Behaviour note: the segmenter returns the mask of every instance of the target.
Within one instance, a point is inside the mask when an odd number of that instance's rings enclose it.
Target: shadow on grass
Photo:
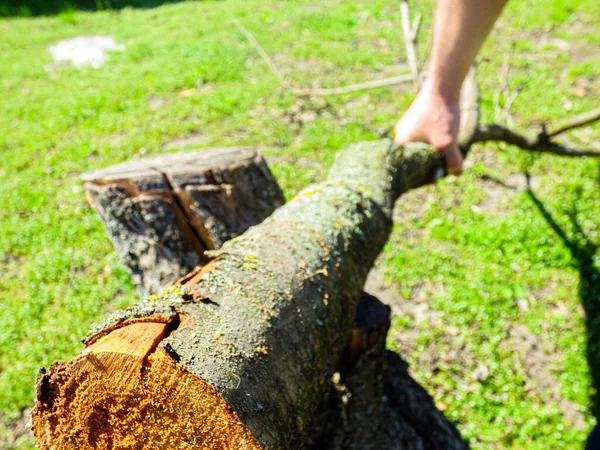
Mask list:
[[[164,4],[180,2],[182,0],[23,0],[0,0],[0,17],[23,17],[58,14],[62,12],[78,10],[90,11],[109,10],[117,10],[125,7],[142,8],[153,8]]]
[[[592,414],[600,420],[600,273],[594,265],[594,257],[600,245],[591,241],[585,233],[577,219],[577,203],[573,204],[571,209],[567,214],[574,231],[574,238],[569,238],[566,232],[562,229],[541,200],[534,194],[529,183],[529,174],[526,174],[528,183],[528,194],[548,224],[559,237],[571,253],[580,277],[578,293],[586,314],[587,342],[587,358],[595,392],[592,398]]]
[[[378,450],[385,449],[468,450],[469,446],[456,427],[437,407],[433,398],[409,373],[409,364],[398,354],[385,348],[391,321],[391,307],[372,295],[363,291],[357,308],[350,343],[337,368],[337,378],[333,377],[314,418],[307,448],[311,450],[332,450],[345,449]]]

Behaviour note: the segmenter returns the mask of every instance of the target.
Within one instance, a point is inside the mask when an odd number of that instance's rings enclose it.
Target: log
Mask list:
[[[120,164],[83,175],[87,195],[91,204],[98,213],[121,259],[129,269],[142,297],[158,293],[164,285],[184,276],[197,266],[209,262],[204,251],[218,248],[226,241],[243,233],[250,227],[259,223],[285,202],[283,194],[262,156],[255,150],[244,148],[217,148],[200,151],[168,154]]]
[[[365,278],[391,231],[393,204],[401,193],[433,181],[444,171],[441,154],[421,144],[397,149],[389,140],[356,144],[339,154],[326,182],[307,188],[263,222],[210,254],[214,261],[180,280],[175,286],[96,327],[86,342],[86,351],[71,361],[54,365],[40,378],[32,425],[41,448],[79,448],[93,443],[99,448],[127,448],[132,445],[158,449],[168,441],[171,448],[304,448],[313,417],[350,338],[353,319]],[[143,352],[132,351],[114,352],[113,347],[121,348],[121,329],[137,324],[141,329],[163,323],[166,331],[152,334],[151,345]],[[124,363],[114,370],[110,362],[115,353],[136,365],[132,373]],[[124,433],[131,429],[141,429],[139,434]]]
[[[330,381],[328,391],[316,413],[319,418],[309,432],[308,448],[312,450],[360,449],[445,448],[466,448],[458,432],[435,407],[434,403],[421,387],[408,375],[407,366],[398,355],[385,351],[385,344],[391,321],[390,308],[371,295],[363,292],[356,311],[351,339],[337,370]],[[205,171],[193,174],[194,167],[185,166],[186,176],[195,179],[203,179]],[[157,272],[157,268],[150,265],[151,261],[146,261],[145,269],[149,272],[142,275],[147,279]],[[168,165],[176,165],[181,155],[169,155]],[[393,403],[394,399],[416,398],[420,400]],[[427,418],[425,422],[411,423],[414,417]],[[154,222],[145,222],[143,228],[154,229]],[[165,325],[161,323],[158,332],[165,333]],[[136,326],[123,328],[136,333]],[[139,162],[132,173],[139,174]],[[419,410],[416,415],[411,408]],[[140,216],[141,221],[149,216]],[[179,231],[185,236],[185,229]],[[117,173],[124,173],[121,168]],[[439,420],[431,420],[431,416]]]

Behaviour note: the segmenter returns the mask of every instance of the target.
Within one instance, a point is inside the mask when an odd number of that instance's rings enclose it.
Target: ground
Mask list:
[[[334,0],[321,4],[306,0],[229,0],[179,3],[152,8],[86,12],[68,10],[51,17],[0,19],[0,130],[0,320],[0,448],[32,448],[23,414],[32,403],[36,369],[74,356],[88,327],[108,312],[136,302],[136,293],[93,211],[87,206],[79,177],[82,172],[160,152],[219,145],[250,145],[263,149],[287,195],[323,177],[337,150],[354,141],[376,139],[389,130],[415,94],[410,85],[315,100],[300,100],[286,90],[231,21],[235,16],[253,33],[295,87],[331,87],[407,73],[397,0]],[[449,178],[403,197],[397,205],[395,230],[378,266],[396,317],[388,345],[408,359],[414,375],[475,448],[580,448],[595,421],[594,388],[588,363],[597,364],[596,322],[583,311],[593,312],[598,299],[600,224],[599,161],[588,158],[574,159],[528,154],[502,144],[474,147],[462,178]],[[600,4],[595,0],[552,0],[545,2],[511,2],[481,56],[479,68],[484,122],[508,122],[520,130],[539,131],[541,124],[596,107],[600,91]],[[46,69],[53,62],[49,48],[61,39],[92,35],[109,36],[126,50],[107,54],[106,64],[96,69],[63,66]],[[579,148],[600,147],[600,125],[566,134],[566,141]],[[419,54],[427,53],[432,2],[420,0],[413,5],[425,17]],[[528,191],[525,172],[531,175],[532,192]]]

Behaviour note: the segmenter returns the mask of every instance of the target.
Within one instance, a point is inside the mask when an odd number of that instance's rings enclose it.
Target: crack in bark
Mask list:
[[[211,250],[215,248],[214,243],[208,238],[206,230],[202,233],[198,228],[198,224],[193,220],[179,195],[179,190],[176,189],[169,176],[164,171],[152,166],[150,168],[156,171],[160,174],[170,190],[174,201],[177,207],[176,213],[182,217],[189,228],[195,241],[200,244],[199,246],[195,243],[193,244],[195,249],[202,248],[203,250],[199,252],[199,257],[207,262],[208,260],[204,253],[204,250]]]

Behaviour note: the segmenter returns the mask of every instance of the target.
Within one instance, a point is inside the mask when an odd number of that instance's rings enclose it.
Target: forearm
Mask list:
[[[429,71],[429,83],[431,88],[438,91],[449,101],[458,102],[461,87],[470,67],[492,27],[508,0],[438,0],[435,16],[433,48]]]
[[[398,144],[404,144],[415,141],[429,143],[444,153],[447,172],[459,174],[462,166],[462,156],[458,147],[458,133],[460,116],[459,103],[461,87],[470,67],[492,27],[508,0],[438,0],[435,17],[433,46],[428,77],[416,99],[395,127],[396,136],[394,141]]]

